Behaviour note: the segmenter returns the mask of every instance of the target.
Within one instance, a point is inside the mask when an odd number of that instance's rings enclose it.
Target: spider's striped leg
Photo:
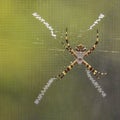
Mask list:
[[[69,44],[68,39],[68,29],[66,27],[65,39],[66,43]]]
[[[76,59],[75,61],[74,61],[68,66],[67,67],[64,71],[60,73],[60,74],[56,77],[61,79],[74,67],[77,63]]]
[[[95,45],[94,43],[93,47],[90,48],[85,54],[85,56],[88,56],[90,54],[94,51],[96,47],[99,42],[99,33],[97,29],[96,43],[95,41]]]
[[[82,63],[86,66],[88,70],[90,70],[93,74],[94,75],[99,79],[100,77],[98,76],[102,75],[106,75],[108,73],[97,72],[99,71],[95,70],[90,64],[88,64],[84,59]]]
[[[65,41],[66,42],[65,49],[69,51],[71,55],[72,54],[76,59],[77,57],[77,56],[75,52],[70,45],[68,41],[68,37],[67,28],[66,28]]]
[[[67,46],[66,45],[66,49],[70,52],[69,53],[75,57],[76,59],[77,57],[77,56],[75,52],[71,47]]]

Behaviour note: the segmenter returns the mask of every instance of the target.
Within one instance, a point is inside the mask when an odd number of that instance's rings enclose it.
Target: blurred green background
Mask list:
[[[120,13],[119,15],[120,7],[120,1],[118,0],[44,0],[1,0],[0,3],[0,120],[74,120],[120,120],[120,78],[119,72],[120,66]],[[65,76],[63,80],[54,82],[38,105],[34,105],[34,101],[40,92],[40,91],[49,79],[62,71],[73,59],[71,55],[69,55],[67,51],[60,51],[65,49],[61,43],[64,41],[64,35],[66,26],[68,29],[68,33],[71,45],[74,47],[80,43],[85,44],[86,47],[90,48],[94,43],[96,39],[96,29],[99,29],[100,38],[100,42],[95,52],[86,59],[90,64],[100,71],[109,73],[99,81],[99,83],[107,95],[107,97],[103,99],[87,77],[84,66],[77,66]],[[32,15],[35,11],[50,24],[55,30],[57,35],[57,39],[55,39],[51,36],[50,32],[39,20],[35,19]],[[88,31],[87,30],[98,17],[102,13],[106,16],[92,30]]]

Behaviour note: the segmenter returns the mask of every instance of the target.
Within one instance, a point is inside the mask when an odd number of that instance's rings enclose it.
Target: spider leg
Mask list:
[[[85,56],[88,56],[90,54],[94,51],[96,47],[99,42],[99,33],[97,29],[96,43],[95,41],[95,45],[94,43],[93,47],[90,48],[85,54]]]
[[[98,72],[98,71],[94,69],[91,65],[84,60],[83,61],[82,63],[88,68],[86,69],[90,70],[93,74],[93,75],[97,77],[97,79],[101,78],[98,76],[103,75],[107,75],[107,73]]]
[[[61,79],[74,67],[77,63],[76,59],[75,61],[71,62],[72,63],[68,66],[67,67],[64,71],[60,73],[60,74],[56,77]]]
[[[65,41],[66,42],[65,49],[68,50],[70,54],[74,56],[76,59],[77,57],[77,56],[75,52],[70,45],[68,41],[68,35],[67,31],[68,31],[66,27]]]

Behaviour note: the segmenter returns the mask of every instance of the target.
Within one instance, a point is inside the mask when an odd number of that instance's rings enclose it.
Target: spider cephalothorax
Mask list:
[[[85,52],[86,51],[86,47],[84,45],[80,44],[76,46],[75,49],[77,52]]]

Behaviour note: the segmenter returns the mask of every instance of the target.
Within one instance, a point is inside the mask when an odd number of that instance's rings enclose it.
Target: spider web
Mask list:
[[[88,29],[84,30],[81,29],[77,32],[71,31],[70,32],[68,28],[68,38],[70,38],[69,41],[71,45],[73,48],[74,50],[74,47],[82,42],[82,44],[83,44],[89,49],[93,46],[96,40],[96,28],[104,17],[104,14],[101,13],[95,21],[89,27],[88,25]],[[119,54],[120,52],[119,47],[117,43],[120,41],[120,37],[116,37],[110,38],[110,41],[107,37],[107,40],[104,36],[104,33],[101,33],[102,29],[99,33],[99,39],[100,39],[99,43],[94,51],[94,53],[97,55],[94,55],[94,60],[91,56],[90,59],[90,61],[94,62],[95,65],[99,64],[97,63],[98,55],[102,55],[104,56],[108,55],[113,57]],[[70,58],[65,56],[68,56],[68,51],[67,53],[64,47],[65,45],[65,30],[61,31],[56,26],[56,29],[52,28],[48,21],[44,21],[46,22],[41,21],[42,17],[40,20],[50,32],[51,32],[51,29],[48,28],[51,27],[53,32],[54,29],[54,35],[55,33],[56,37],[55,39],[53,35],[52,38],[59,42],[59,48],[57,45],[57,47],[55,46],[50,48],[50,46],[48,49],[51,55],[53,53],[56,58],[61,57],[62,60],[63,58],[63,61],[69,61]],[[33,44],[43,44],[44,46],[44,41],[40,42],[39,43],[39,39],[37,37],[37,42],[33,42]],[[63,67],[65,66],[61,66],[61,68]],[[41,17],[40,14],[39,16]],[[38,17],[37,19],[39,20]],[[47,25],[45,24],[47,23]]]
[[[82,42],[85,46],[89,49],[93,46],[96,40],[96,34],[95,30],[98,23],[98,19],[96,20],[95,20],[93,24],[85,30],[80,30],[76,33],[74,32],[68,31],[68,38],[70,37],[69,43],[70,41],[71,47],[72,45],[74,50],[74,47]],[[90,61],[96,65],[97,67],[98,63],[98,60],[97,62],[98,56],[99,55],[103,55],[102,59],[104,59],[104,55],[105,56],[109,54],[109,56],[113,56],[113,58],[120,53],[119,47],[117,45],[119,44],[117,44],[120,40],[120,38],[118,37],[114,37],[110,40],[107,40],[102,36],[102,37],[101,39],[101,35],[100,35],[99,36],[100,40],[98,46],[96,48],[94,51],[94,52],[96,55],[95,54],[93,59],[93,57],[90,57]],[[65,31],[55,30],[54,31],[56,36],[55,40],[57,40],[61,46],[62,47],[57,47],[55,46],[51,48],[48,49],[50,53],[50,54],[54,54],[55,58],[59,58],[63,61],[67,61],[66,64],[69,60],[69,63],[67,65],[70,63],[70,59],[69,57],[65,57],[69,54],[68,51],[66,51],[64,47],[65,45]],[[64,66],[60,66],[60,73],[62,68],[63,71],[65,66],[63,65]],[[92,35],[88,35],[91,37],[84,37],[88,34],[91,34],[92,32]],[[35,42],[32,44],[37,44],[39,43],[40,45],[40,42]],[[88,42],[87,39],[89,39],[89,43],[91,44],[84,44]],[[43,40],[41,44],[44,44],[44,42]],[[113,44],[112,48],[109,46]],[[99,19],[99,23],[101,20],[102,19]],[[100,32],[99,32],[99,34],[102,34]],[[106,40],[102,40],[101,40],[102,39],[104,39]],[[73,39],[74,41],[74,42],[72,41]],[[44,94],[46,92],[45,90]],[[102,67],[103,69],[103,64]],[[87,73],[86,75],[88,75]],[[103,34],[104,36],[104,33]],[[99,46],[101,47],[98,47]],[[42,95],[42,92],[41,93]],[[43,98],[43,95],[42,96]]]

